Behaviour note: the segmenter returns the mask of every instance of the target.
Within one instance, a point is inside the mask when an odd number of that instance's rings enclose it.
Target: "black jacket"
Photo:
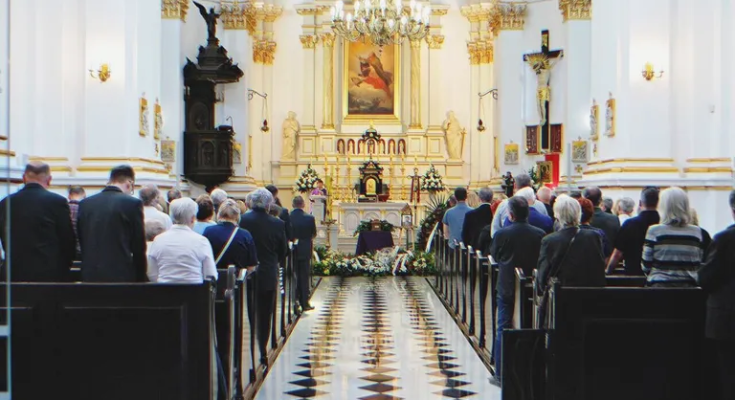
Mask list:
[[[493,216],[490,204],[484,203],[476,208],[466,213],[462,230],[462,240],[466,246],[471,246],[476,250],[481,250],[479,240],[481,230],[492,223]]]
[[[290,215],[288,209],[284,207],[282,207],[280,212],[279,215],[279,219],[280,219],[284,222],[285,226],[284,225],[286,237],[288,240],[292,240],[294,238],[292,228],[292,224]]]
[[[259,263],[256,274],[257,283],[256,288],[263,291],[272,290],[276,290],[278,278],[279,261],[285,257],[287,253],[287,240],[285,232],[285,224],[282,220],[268,215],[266,211],[261,209],[254,209],[242,215],[240,222],[240,227],[249,231],[254,239]]]
[[[317,229],[315,219],[312,215],[306,213],[301,209],[294,209],[290,215],[290,219],[292,227],[293,239],[298,239],[298,244],[294,259],[305,261],[310,261],[313,247],[313,240],[317,234]]]
[[[123,193],[118,187],[109,186],[99,193],[80,202],[77,226],[82,254],[82,279],[86,282],[144,282],[148,280],[146,274],[147,264],[143,206],[141,200]]]
[[[47,190],[37,183],[29,183],[22,189],[0,201],[0,235],[6,255],[10,254],[10,281],[31,282],[62,282],[70,280],[69,271],[73,261],[76,244],[67,200],[63,197]],[[6,230],[8,201],[10,204],[10,238],[8,238]]]
[[[618,217],[603,211],[599,208],[595,208],[594,214],[590,222],[590,226],[600,229],[604,232],[607,240],[611,245],[615,243],[617,234],[620,229],[620,223]]]
[[[573,228],[566,228],[542,238],[538,264],[538,288],[543,291],[549,279],[552,268],[559,268],[556,276],[563,286],[592,287],[605,287],[605,264],[602,239],[600,235],[592,230]],[[571,239],[575,236],[575,232],[578,232],[574,243],[570,246]],[[564,258],[567,251],[569,254]]]
[[[515,268],[521,268],[527,276],[531,276],[538,263],[541,241],[546,232],[525,222],[515,222],[497,231],[492,241],[491,254],[494,260],[498,263],[499,269],[497,288],[498,296],[511,301],[514,295],[515,283]]]
[[[715,236],[708,251],[706,260],[698,272],[699,284],[708,292],[706,332],[707,337],[713,339],[735,341],[735,225],[732,225]]]

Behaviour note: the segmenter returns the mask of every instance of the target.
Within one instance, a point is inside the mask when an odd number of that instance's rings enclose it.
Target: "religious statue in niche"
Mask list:
[[[347,144],[347,152],[350,154],[355,155],[355,144],[354,140],[350,139]]]
[[[139,134],[144,137],[148,135],[149,131],[148,108],[148,103],[146,97],[144,92],[139,101]]]
[[[405,140],[401,139],[398,141],[397,152],[398,154],[402,154],[405,155],[406,153],[406,144]]]
[[[159,140],[161,136],[163,123],[162,114],[162,109],[158,99],[157,98],[154,107],[154,139]]]
[[[442,129],[445,133],[447,150],[450,160],[458,160],[462,158],[464,139],[466,131],[460,124],[453,111],[447,111],[447,119],[442,124]]]
[[[606,103],[606,124],[605,135],[611,137],[615,135],[615,117],[616,119],[615,113],[616,103],[613,97],[612,93],[610,93],[609,98]]]
[[[297,136],[300,132],[300,125],[296,118],[296,113],[292,111],[288,111],[287,117],[284,121],[282,131],[283,129],[283,143],[282,160],[295,160],[296,150]]]
[[[194,2],[195,5],[199,10],[207,26],[208,37],[208,41],[219,41],[216,37],[216,30],[217,20],[221,15],[216,13],[213,6],[208,13],[206,9],[203,5],[196,2]]]
[[[345,155],[345,141],[342,139],[341,139],[337,141],[337,150],[338,154]]]
[[[597,104],[596,100],[593,99],[593,102],[590,111],[590,138],[593,140],[597,140],[599,135],[599,126],[598,121],[599,111],[599,107]]]

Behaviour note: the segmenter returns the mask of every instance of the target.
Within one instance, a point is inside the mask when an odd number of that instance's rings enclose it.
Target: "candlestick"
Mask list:
[[[406,196],[405,175],[405,154],[402,154],[401,157],[401,200],[404,201],[406,200]]]
[[[390,155],[389,158],[390,171],[389,178],[389,186],[392,190],[392,188],[395,182],[394,181],[394,170],[393,155]]]
[[[347,166],[346,175],[347,179],[346,186],[347,186],[346,190],[348,191],[347,194],[346,198],[350,201],[352,201],[352,192],[351,169],[351,157],[349,153],[347,156]]]
[[[339,156],[337,156],[337,160],[335,168],[335,183],[336,187],[335,192],[335,200],[337,201],[341,201],[342,197],[340,181],[339,179],[340,169]]]

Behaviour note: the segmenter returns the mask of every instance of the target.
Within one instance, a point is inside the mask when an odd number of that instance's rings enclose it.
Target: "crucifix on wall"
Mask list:
[[[537,135],[540,135],[540,151],[553,152],[555,150],[554,142],[561,141],[561,138],[552,138],[552,128],[550,122],[549,106],[551,98],[551,90],[550,85],[551,71],[556,64],[563,56],[563,50],[549,50],[549,34],[548,30],[542,30],[542,44],[540,52],[530,53],[523,56],[524,61],[532,68],[536,75],[537,81],[536,101],[540,120],[539,121]]]

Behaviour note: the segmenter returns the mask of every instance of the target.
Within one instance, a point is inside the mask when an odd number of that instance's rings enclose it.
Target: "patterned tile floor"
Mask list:
[[[489,383],[490,374],[424,279],[416,277],[389,277],[372,280],[368,278],[333,278],[324,279],[311,300],[316,309],[301,318],[258,393],[256,399],[268,400],[301,399],[376,399],[477,399],[500,400],[500,389]]]

